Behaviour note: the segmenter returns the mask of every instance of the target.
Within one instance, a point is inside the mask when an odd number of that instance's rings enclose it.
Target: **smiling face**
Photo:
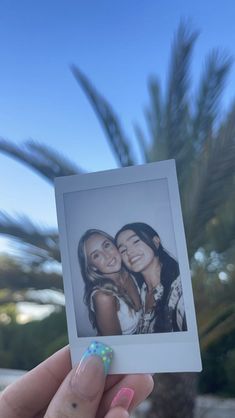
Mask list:
[[[143,242],[135,232],[131,230],[124,230],[118,235],[117,242],[117,246],[121,255],[122,260],[126,267],[130,270],[134,272],[144,272],[152,263],[154,259],[155,255],[153,250],[144,242]]]
[[[88,238],[85,243],[85,250],[87,257],[88,262],[91,267],[94,271],[98,271],[104,275],[108,275],[119,272],[121,269],[121,257],[119,252],[114,244],[106,237],[99,234],[94,234]]]

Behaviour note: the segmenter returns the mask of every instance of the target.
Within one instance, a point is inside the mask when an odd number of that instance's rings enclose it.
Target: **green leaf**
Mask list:
[[[18,146],[12,142],[4,139],[0,137],[0,152],[4,153],[13,158],[28,166],[35,171],[40,175],[53,184],[55,177],[59,177],[64,176],[81,173],[81,170],[74,164],[69,161],[61,155],[56,151],[49,147],[31,140],[27,141],[20,146]]]
[[[190,244],[191,254],[200,246],[205,244],[207,237],[207,225],[210,220],[215,217],[217,212],[230,196],[235,196],[233,183],[235,162],[235,138],[229,134],[230,130],[225,128],[226,124],[224,128],[219,131],[217,136],[213,139],[209,138],[203,151],[194,162],[191,173],[189,171],[188,181],[183,193],[183,202],[185,218],[185,224],[187,236]],[[231,124],[230,117],[227,122]],[[235,125],[235,118],[233,123]]]
[[[193,139],[196,150],[200,150],[204,145],[206,140],[212,136],[219,113],[219,107],[221,96],[223,92],[225,84],[232,62],[231,58],[224,53],[219,52],[218,50],[214,50],[208,57],[206,61],[205,69],[200,82],[196,102],[196,107],[193,125]]]
[[[89,80],[76,66],[72,66],[72,71],[76,79],[83,89],[85,93],[90,101],[96,114],[101,122],[103,128],[114,153],[118,161],[121,166],[127,166],[135,164],[135,160],[132,154],[131,147],[129,141],[124,133],[120,123],[111,106],[94,88]]]
[[[58,245],[58,235],[57,231],[50,229],[43,229],[35,225],[30,219],[25,216],[19,216],[16,218],[11,217],[3,212],[0,212],[0,234],[13,238],[17,241],[19,245],[19,249],[24,253],[25,257],[30,259],[34,261],[43,262],[49,259],[53,260],[60,261],[60,255]]]
[[[183,163],[184,164],[190,150],[188,142],[190,141],[190,116],[189,112],[190,82],[190,77],[189,72],[192,53],[194,44],[197,37],[197,33],[191,30],[188,25],[183,22],[181,22],[173,43],[171,60],[170,62],[166,100],[165,119],[165,139],[168,151],[168,158],[175,158],[180,169]]]
[[[30,289],[41,290],[46,289],[50,289],[63,290],[62,275],[54,271],[47,271],[29,266],[25,263],[21,262],[17,262],[15,258],[0,256],[0,300],[7,304],[12,296],[11,292],[14,292],[14,301],[17,302],[24,300],[23,297],[23,292],[17,301],[17,291],[23,291],[25,292]]]

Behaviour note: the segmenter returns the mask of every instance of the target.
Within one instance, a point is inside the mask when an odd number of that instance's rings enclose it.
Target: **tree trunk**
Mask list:
[[[166,374],[159,374],[154,378],[155,382],[154,390],[151,396],[152,403],[150,411],[147,413],[146,418],[194,418],[194,409],[197,390],[197,373],[168,373]]]

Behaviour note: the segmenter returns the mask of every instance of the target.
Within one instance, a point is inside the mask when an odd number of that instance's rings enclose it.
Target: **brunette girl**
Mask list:
[[[124,264],[129,271],[134,274],[142,274],[143,282],[141,289],[141,298],[144,312],[141,333],[181,331],[187,329],[185,316],[181,282],[179,274],[179,268],[178,263],[162,246],[159,235],[152,227],[144,223],[137,222],[126,225],[117,232],[115,240]]]

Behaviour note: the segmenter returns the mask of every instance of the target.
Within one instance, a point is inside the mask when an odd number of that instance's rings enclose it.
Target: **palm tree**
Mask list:
[[[231,213],[234,208],[235,126],[235,104],[232,104],[228,112],[221,115],[221,97],[231,65],[231,58],[215,50],[208,56],[204,70],[196,92],[191,92],[190,73],[190,66],[193,49],[197,36],[186,24],[180,23],[172,48],[167,87],[164,94],[157,79],[153,78],[148,82],[150,103],[145,112],[149,135],[147,139],[139,125],[135,126],[136,137],[143,155],[143,162],[149,162],[172,158],[176,160],[188,249],[193,271],[196,294],[196,303],[205,315],[198,314],[199,328],[201,325],[201,339],[204,349],[223,334],[235,329],[234,310],[229,306],[221,305],[214,314],[213,307],[200,305],[201,296],[200,292],[205,286],[206,268],[202,276],[199,265],[195,267],[194,253],[202,247],[208,254],[212,251],[222,253],[227,260],[231,260],[234,253],[234,234],[235,220]],[[2,213],[0,220],[0,232],[17,240],[26,259],[28,276],[33,282],[36,289],[44,286],[37,276],[38,270],[45,279],[45,287],[61,288],[61,279],[44,275],[44,264],[50,260],[59,260],[56,231],[41,230],[25,219],[13,219]],[[196,382],[194,374],[160,374],[157,383],[149,417],[159,417],[189,418],[193,416]],[[94,87],[88,79],[77,67],[73,66],[72,71],[79,84],[83,89],[100,121],[119,166],[127,166],[137,163],[132,153],[130,143],[115,113],[110,105]],[[77,173],[80,169],[64,159],[51,149],[31,141],[19,147],[8,141],[0,139],[0,151],[26,164],[52,183],[55,176]],[[196,280],[203,276],[203,281]]]

